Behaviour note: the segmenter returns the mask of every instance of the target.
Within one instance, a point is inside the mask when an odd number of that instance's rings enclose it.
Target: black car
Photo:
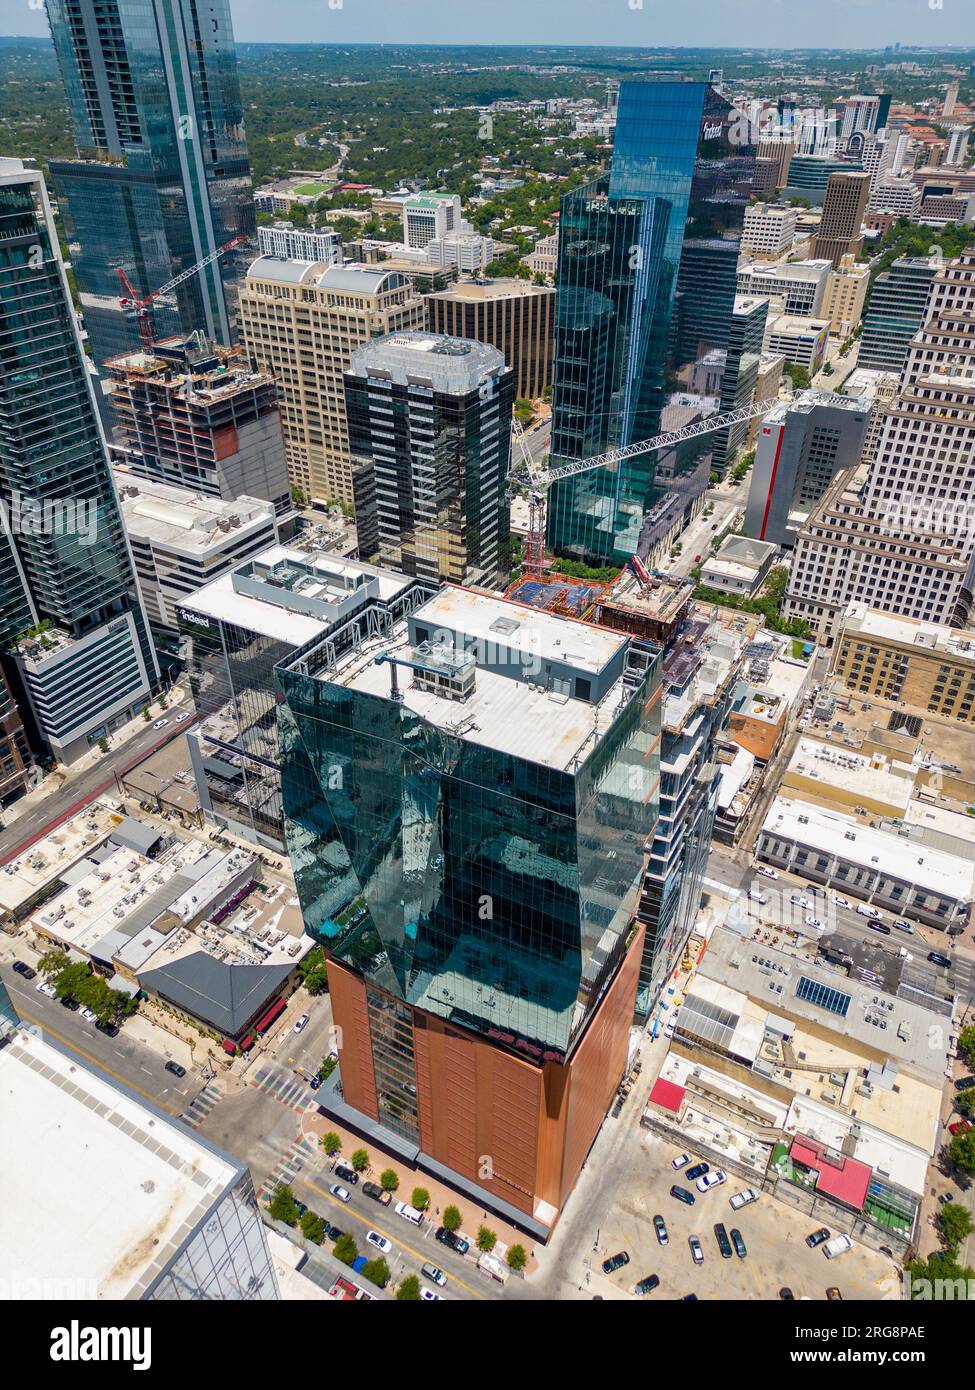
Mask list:
[[[622,1251],[602,1262],[602,1267],[603,1273],[609,1275],[629,1263],[629,1256],[627,1252]]]
[[[747,1255],[747,1248],[739,1230],[737,1228],[733,1228],[730,1233],[730,1238],[736,1254],[740,1259],[744,1260]]]
[[[25,980],[31,980],[35,978],[37,972],[33,969],[25,962],[19,960],[14,962],[13,967],[14,971],[23,976]]]
[[[669,1238],[664,1218],[658,1214],[653,1217],[653,1223],[658,1243],[663,1246],[668,1244]]]
[[[732,1258],[733,1252],[724,1223],[716,1223],[713,1228],[715,1236],[721,1256],[726,1259]]]
[[[440,1226],[436,1232],[436,1239],[463,1256],[469,1249],[469,1242],[457,1233],[449,1231],[446,1227]]]
[[[951,969],[952,963],[951,959],[941,953],[934,951],[930,951],[927,956],[928,961],[940,966]]]
[[[784,1287],[779,1289],[779,1298],[784,1301],[795,1301],[795,1296],[790,1287]]]
[[[649,1293],[659,1286],[660,1281],[657,1275],[651,1274],[637,1283],[635,1287],[635,1292],[640,1295],[644,1295]]]
[[[368,1181],[365,1181],[362,1186],[363,1194],[382,1204],[387,1205],[391,1202],[391,1195],[379,1185]]]
[[[684,1174],[685,1180],[693,1181],[707,1173],[709,1170],[709,1164],[705,1162],[701,1162],[687,1169]]]
[[[684,1188],[675,1184],[670,1188],[670,1195],[688,1205],[693,1205],[696,1199],[694,1195]]]
[[[830,1230],[824,1227],[814,1231],[805,1237],[805,1242],[809,1248],[813,1248],[817,1247],[826,1241],[830,1239]]]
[[[72,1011],[77,1011],[80,1007],[79,1001],[71,995],[65,995],[60,1001],[62,1006]]]
[[[96,1029],[111,1037],[115,1037],[119,1034],[119,1029],[118,1025],[110,1021],[106,1021],[98,1020],[95,1025]]]
[[[353,1186],[359,1183],[359,1175],[355,1170],[343,1165],[337,1165],[334,1171],[336,1178]]]
[[[324,1234],[326,1238],[334,1243],[345,1233],[341,1229],[324,1221]]]
[[[965,1091],[975,1086],[975,1076],[967,1076],[959,1078],[954,1084],[955,1091]]]
[[[176,1077],[181,1078],[186,1075],[186,1069],[180,1065],[172,1061],[165,1062],[165,1069]]]

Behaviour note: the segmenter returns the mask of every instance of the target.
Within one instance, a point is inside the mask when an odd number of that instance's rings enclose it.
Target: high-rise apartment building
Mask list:
[[[823,307],[823,314],[830,319],[830,333],[841,342],[845,341],[859,324],[862,318],[870,280],[870,269],[868,265],[857,263],[852,256],[845,256],[830,275],[827,284],[827,292]]]
[[[910,344],[923,321],[932,283],[939,267],[938,259],[931,257],[903,257],[894,260],[888,270],[878,275],[871,290],[869,304],[866,309],[858,356],[858,367],[899,373],[904,365]]]
[[[380,338],[357,349],[344,379],[360,556],[414,577],[495,586],[504,577],[510,513],[505,487],[510,464],[513,373],[498,348],[472,341],[417,331]]]
[[[745,211],[741,244],[742,251],[763,258],[777,259],[790,251],[795,237],[797,222],[796,208],[757,203],[748,207]]]
[[[828,259],[835,269],[846,255],[855,255],[862,245],[861,229],[870,193],[871,175],[862,170],[830,173],[824,198],[820,225],[812,250],[813,257]]]
[[[766,329],[769,306],[768,299],[736,294],[730,329],[728,348],[724,358],[720,398],[720,411],[726,413],[750,404],[754,399]],[[715,433],[712,451],[712,469],[723,474],[745,444],[748,432],[748,420]]]
[[[737,290],[740,294],[782,301],[782,311],[788,314],[812,317],[821,315],[825,303],[831,270],[830,262],[823,259],[778,263],[755,262],[741,267],[736,278]]]
[[[555,377],[553,393],[552,456],[562,460],[581,459],[698,419],[717,408],[720,391],[706,397],[689,390],[698,362],[714,350],[727,350],[734,306],[741,231],[751,186],[755,150],[737,142],[737,110],[706,83],[625,82],[621,85],[611,173],[564,195],[560,213]],[[692,493],[706,483],[713,441],[706,434],[681,446],[670,460],[645,455],[557,483],[549,493],[548,542],[556,551],[579,558],[617,561],[639,551],[645,518],[659,498],[653,480],[658,462],[669,474],[668,490]]]
[[[195,335],[187,340],[176,338],[155,343],[151,353],[140,350],[108,361],[106,367],[112,386],[116,446],[112,458],[145,480],[171,484],[230,502],[243,495],[269,501],[282,522],[294,515],[276,383],[269,374],[246,366],[240,349],[221,347]]]
[[[341,238],[337,232],[329,228],[314,228],[297,226],[287,221],[280,221],[270,225],[259,226],[257,230],[259,251],[262,256],[268,255],[329,265],[341,263],[343,259]]]
[[[502,352],[513,373],[516,398],[538,399],[552,382],[556,293],[554,288],[536,286],[520,279],[498,279],[478,282],[466,281],[426,296],[427,326],[430,331],[490,344]]]
[[[32,761],[22,720],[4,673],[0,668],[0,807],[21,794],[26,788]]]
[[[50,0],[47,10],[66,93],[79,159],[51,161],[50,168],[64,222],[84,318],[97,364],[139,346],[138,323],[120,303],[119,269],[124,270],[138,293],[149,294],[238,236],[254,237],[255,219],[229,0]],[[200,330],[211,339],[229,345],[233,330],[233,286],[247,260],[239,249],[215,262],[154,303],[151,312],[157,338]]]
[[[658,807],[659,654],[621,634],[448,585],[438,592],[414,580],[426,599],[392,623],[366,615],[276,670],[286,700],[281,712],[284,810],[306,928],[327,946],[333,1016],[340,1031],[339,1070],[315,1093],[320,1108],[383,1142],[540,1239],[547,1239],[569,1195],[625,1069],[644,935],[634,914]]]
[[[30,741],[70,763],[110,729],[138,711],[159,677],[111,476],[91,382],[76,324],[51,209],[41,175],[15,159],[0,160],[0,392],[0,497],[5,511],[0,543],[0,644]]]
[[[265,256],[252,263],[240,293],[240,321],[243,341],[252,360],[277,380],[291,481],[310,500],[353,502],[352,470],[349,450],[343,376],[357,347],[384,334],[425,328],[425,303],[406,276],[379,266],[346,265],[326,267],[312,263]]]
[[[833,638],[837,618],[853,601],[904,616],[962,626],[971,610],[975,556],[975,531],[970,520],[975,483],[975,252],[966,252],[941,268],[933,280],[923,326],[910,345],[897,399],[887,406],[874,460],[852,473],[841,474],[799,533],[784,608],[788,616],[808,619],[826,640]]]
[[[791,161],[795,152],[795,146],[791,140],[775,137],[759,138],[756,151],[755,192],[772,198],[778,189],[788,184]]]
[[[967,155],[970,132],[967,126],[955,126],[950,129],[948,144],[944,161],[946,166],[960,166],[964,164]]]

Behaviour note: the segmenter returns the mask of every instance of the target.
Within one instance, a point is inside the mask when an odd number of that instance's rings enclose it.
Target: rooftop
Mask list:
[[[837,791],[853,794],[865,802],[883,803],[886,809],[903,814],[909,806],[914,789],[917,771],[913,764],[876,754],[869,756],[815,738],[801,737],[797,744],[784,775],[783,790],[786,794],[790,788],[804,792],[810,790],[810,782],[816,785],[811,789],[827,799]]]
[[[921,651],[947,655],[955,659],[975,662],[975,634],[935,623],[896,615],[886,611],[867,608],[863,605],[851,605],[846,611],[843,620],[843,631],[848,634],[911,646]]]
[[[354,264],[329,266],[323,263],[302,261],[283,257],[264,255],[252,262],[247,272],[247,280],[264,280],[372,296],[402,287],[408,283],[397,271],[382,267],[363,266]]]
[[[0,1245],[0,1284],[6,1289],[34,1290],[25,1297],[118,1300],[141,1297],[244,1169],[234,1160],[205,1144],[184,1124],[141,1102],[35,1034],[23,1031],[0,1052],[0,1086],[8,1113],[16,1116],[16,1123],[0,1126],[0,1197],[4,1212],[4,1238]]]
[[[274,508],[271,502],[245,496],[226,501],[195,493],[188,489],[139,478],[124,467],[116,467],[112,470],[128,534],[186,555],[199,556],[214,548],[237,542],[246,530],[274,529]]]
[[[362,345],[353,352],[348,374],[363,377],[387,379],[398,385],[421,384],[450,394],[466,394],[477,389],[484,380],[507,369],[504,354],[493,345],[419,330],[389,334]]]
[[[463,300],[473,302],[481,302],[507,298],[520,299],[528,297],[551,296],[555,294],[554,288],[539,286],[519,278],[499,278],[495,279],[481,279],[458,282],[446,289],[433,292],[427,295],[427,299]]]

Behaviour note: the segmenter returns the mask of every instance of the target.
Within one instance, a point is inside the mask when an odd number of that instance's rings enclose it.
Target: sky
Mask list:
[[[676,0],[271,0],[231,0],[235,32],[238,41],[344,43],[556,43],[640,46],[789,47],[876,47],[895,42],[924,46],[975,45],[975,3],[971,0],[690,0],[685,5]],[[0,35],[46,35],[48,31],[42,0],[0,0]]]

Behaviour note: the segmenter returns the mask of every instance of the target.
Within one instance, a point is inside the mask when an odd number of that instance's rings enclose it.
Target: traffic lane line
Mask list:
[[[132,1080],[113,1069],[98,1057],[79,1047],[72,1041],[40,1019],[24,1011],[20,1011],[22,1017],[60,1041],[70,1050],[91,1063],[129,1089],[139,1094],[177,1118],[182,1112],[164,1103],[157,1094],[147,1091]]]
[[[384,1236],[403,1251],[422,1260],[422,1253],[406,1245],[392,1233],[377,1225],[371,1224],[367,1217],[360,1216],[358,1212],[348,1203],[342,1203],[330,1193],[320,1188],[309,1179],[305,1179],[305,1186],[314,1191],[338,1208],[346,1212],[350,1212],[365,1223],[369,1228]],[[457,1276],[452,1273],[447,1276],[476,1298],[486,1301],[486,1295],[479,1292]]]

